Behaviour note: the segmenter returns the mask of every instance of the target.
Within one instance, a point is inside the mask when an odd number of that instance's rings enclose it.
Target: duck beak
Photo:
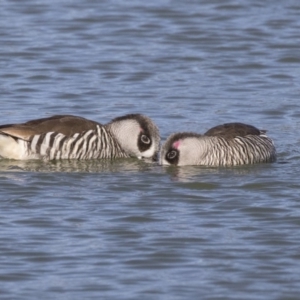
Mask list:
[[[156,152],[152,157],[152,161],[155,162],[159,161],[158,160],[158,152]]]

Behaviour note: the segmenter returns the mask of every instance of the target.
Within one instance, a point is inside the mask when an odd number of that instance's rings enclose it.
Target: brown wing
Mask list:
[[[19,138],[27,140],[31,136],[38,134],[42,134],[48,132],[57,132],[61,133],[65,135],[71,135],[82,132],[87,131],[91,129],[96,129],[96,126],[101,124],[84,118],[70,115],[56,115],[51,117],[32,120],[25,123],[19,124],[12,124],[4,125],[0,126],[0,132]]]
[[[208,130],[204,135],[209,136],[219,136],[227,138],[233,138],[237,136],[241,136],[242,137],[248,135],[259,135],[263,132],[253,126],[241,123],[225,123],[227,124],[219,125]]]

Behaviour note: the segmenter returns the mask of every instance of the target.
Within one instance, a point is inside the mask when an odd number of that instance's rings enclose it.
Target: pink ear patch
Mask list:
[[[172,146],[174,149],[178,149],[181,143],[180,141],[177,141],[173,143]]]

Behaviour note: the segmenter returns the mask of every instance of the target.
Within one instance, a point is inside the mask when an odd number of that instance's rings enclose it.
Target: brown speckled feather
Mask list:
[[[204,135],[209,136],[217,136],[226,138],[231,139],[229,138],[234,138],[238,136],[243,137],[247,135],[259,135],[265,132],[261,131],[255,127],[254,126],[241,123],[227,123],[225,124],[216,126],[208,130]]]
[[[81,117],[69,115],[57,115],[47,118],[43,118],[30,121],[20,124],[9,124],[0,126],[0,132],[22,139],[27,140],[32,136],[37,134],[41,134],[49,132],[54,132],[61,133],[68,136],[86,131],[97,128],[95,127],[102,124]]]

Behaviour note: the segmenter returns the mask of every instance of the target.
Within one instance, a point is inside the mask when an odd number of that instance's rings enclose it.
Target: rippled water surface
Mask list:
[[[80,1],[23,1],[3,0],[0,5],[0,60],[1,124],[12,123],[55,114],[71,114],[83,116],[104,123],[117,116],[135,112],[147,114],[158,124],[163,140],[173,131],[204,131],[222,122],[241,121],[265,129],[274,140],[278,151],[277,163],[229,168],[185,167],[169,168],[139,160],[34,162],[0,161],[0,299],[264,299],[297,299],[300,292],[300,195],[299,191],[300,155],[300,1],[232,1]]]

